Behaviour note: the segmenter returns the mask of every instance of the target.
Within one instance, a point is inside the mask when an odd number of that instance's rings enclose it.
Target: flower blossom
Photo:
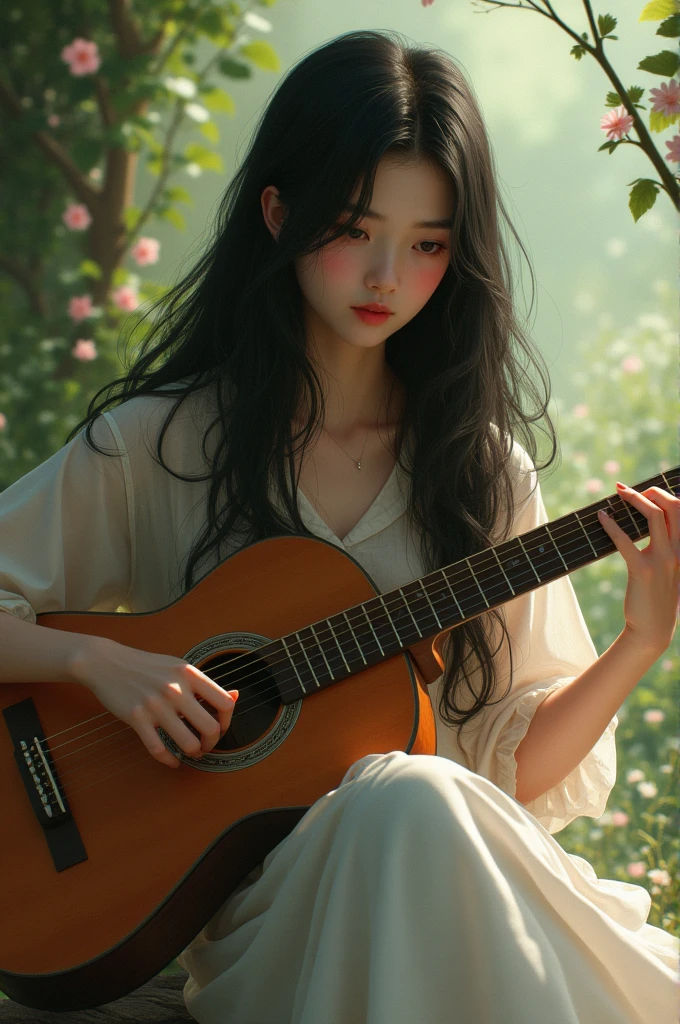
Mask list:
[[[596,478],[591,478],[585,483],[585,488],[588,493],[596,493],[603,489],[603,483],[600,479]]]
[[[47,124],[48,122],[49,127],[55,128],[59,125],[61,120],[59,116],[55,114],[51,114],[47,119]]]
[[[140,299],[138,293],[131,286],[122,286],[111,292],[111,297],[115,305],[120,309],[124,311],[133,311],[140,305]]]
[[[71,203],[67,208],[62,217],[64,224],[71,230],[85,230],[90,226],[92,219],[87,207],[83,204]]]
[[[131,255],[139,266],[156,263],[159,257],[159,252],[160,242],[156,239],[145,237],[141,237],[131,250]]]
[[[603,466],[604,471],[611,474],[617,473],[620,469],[620,464],[615,460],[608,460]]]
[[[629,132],[634,122],[633,117],[627,113],[625,107],[622,105],[617,108],[604,115],[601,119],[600,124],[601,130],[605,131],[608,139],[612,141],[618,141]]]
[[[668,83],[662,82],[659,88],[654,88],[650,89],[650,95],[654,101],[652,107],[653,112],[661,112],[664,116],[669,117],[673,114],[680,113],[680,84],[677,80],[671,79]]]
[[[647,799],[653,798],[658,792],[656,785],[652,782],[646,781],[648,782],[640,782],[636,787],[641,795]]]
[[[632,355],[625,358],[622,362],[621,366],[623,371],[627,373],[636,373],[643,369],[644,363],[637,355]]]
[[[648,723],[659,723],[664,721],[665,717],[665,713],[659,709],[651,709],[644,712],[643,716],[643,720]]]
[[[80,360],[85,361],[94,360],[97,356],[97,352],[95,342],[92,340],[78,339],[72,349],[71,352],[74,357]]]
[[[587,405],[583,404],[579,404],[573,408],[572,413],[576,418],[582,419],[587,417],[589,412]]]
[[[87,294],[82,296],[73,296],[69,302],[68,311],[72,319],[77,322],[87,318],[91,315],[93,308],[91,296]]]
[[[654,884],[666,887],[671,885],[671,879],[667,870],[663,869],[652,869],[647,871],[647,875]]]
[[[626,778],[627,783],[635,783],[641,781],[645,777],[643,772],[639,769],[633,769],[627,773]]]
[[[7,424],[7,420],[6,416],[2,413],[0,413],[0,430],[6,429],[5,428]]]
[[[665,145],[668,147],[669,151],[665,158],[667,160],[671,162],[680,162],[680,134],[674,136],[670,141],[665,141]]]
[[[628,864],[626,869],[628,874],[632,877],[641,877],[645,875],[646,871],[646,864],[643,862],[633,862]]]
[[[72,76],[81,76],[94,73],[99,69],[101,63],[97,43],[81,38],[75,38],[72,43],[62,49],[61,57],[64,62],[69,64]]]
[[[628,824],[629,820],[629,816],[625,812],[621,811],[616,811],[612,813],[611,820],[611,824],[616,827],[622,827]]]

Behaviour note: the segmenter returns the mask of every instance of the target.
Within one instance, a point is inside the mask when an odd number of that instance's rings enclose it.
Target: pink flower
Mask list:
[[[612,813],[611,824],[617,827],[623,827],[628,824],[629,820],[629,816],[624,812],[620,811],[616,811]]]
[[[603,482],[596,478],[591,478],[585,483],[585,488],[588,493],[596,493],[603,489]]]
[[[670,886],[671,882],[670,876],[667,870],[663,869],[652,869],[647,872],[647,875],[654,884],[666,887]]]
[[[67,208],[62,217],[64,223],[70,230],[85,230],[90,226],[92,219],[87,207],[83,204],[79,204],[71,203]]]
[[[620,465],[617,461],[613,460],[608,460],[603,467],[604,471],[611,474],[617,473],[620,469]]]
[[[634,122],[633,117],[626,113],[625,107],[622,105],[617,108],[604,115],[601,119],[600,124],[601,129],[606,133],[608,139],[612,141],[617,141],[629,132]]]
[[[650,89],[650,95],[654,99],[652,110],[656,112],[662,112],[664,116],[668,117],[675,113],[680,113],[680,84],[677,80],[671,79],[668,83],[662,82],[659,88],[654,88]]]
[[[644,712],[643,716],[643,720],[648,723],[659,723],[664,721],[665,717],[665,713],[659,709],[651,709]]]
[[[579,404],[573,408],[572,413],[575,417],[580,419],[588,416],[589,411],[587,405],[583,404]]]
[[[126,311],[133,311],[140,305],[140,299],[136,291],[131,286],[122,286],[112,291],[111,296],[112,300],[119,309]]]
[[[643,862],[633,862],[628,864],[626,869],[628,874],[632,877],[641,877],[645,875],[646,871],[646,864]]]
[[[670,671],[673,667],[673,663],[672,659],[664,659],[661,664],[661,668],[665,671]]]
[[[73,356],[78,359],[84,361],[92,360],[96,358],[98,353],[97,352],[95,342],[91,340],[78,339],[71,351]]]
[[[89,317],[93,311],[93,307],[90,295],[87,294],[79,297],[72,297],[69,302],[68,311],[72,319],[77,322]]]
[[[50,127],[54,128],[59,125],[61,120],[59,116],[55,114],[51,114],[47,119],[47,122]]]
[[[639,769],[633,769],[627,773],[626,778],[627,783],[635,783],[643,779],[644,779],[644,773]]]
[[[425,7],[430,5],[435,1],[433,0],[421,0],[421,4]]]
[[[650,799],[657,795],[658,791],[656,785],[652,782],[647,781],[638,783],[636,788],[641,795],[647,799]]]
[[[637,373],[644,367],[644,363],[637,355],[632,355],[625,358],[622,362],[622,370],[627,373]]]
[[[0,413],[0,430],[4,430],[7,424],[7,420],[6,416],[2,413]]]
[[[61,57],[64,62],[69,64],[72,76],[81,76],[95,72],[99,69],[101,62],[97,45],[95,42],[81,38],[76,38],[70,45],[62,49]]]
[[[137,264],[141,266],[158,262],[160,242],[156,239],[144,237],[141,237],[131,250],[131,254]]]
[[[669,148],[669,152],[666,156],[665,159],[671,162],[680,162],[680,134],[674,136],[670,141],[665,141],[665,145]]]

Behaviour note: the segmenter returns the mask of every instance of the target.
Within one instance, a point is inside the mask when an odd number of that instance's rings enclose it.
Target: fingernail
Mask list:
[[[602,519],[609,519],[609,517],[607,513],[602,509],[598,510],[598,516]]]
[[[622,488],[626,489],[626,485],[619,481],[616,481],[616,485],[618,488]]]

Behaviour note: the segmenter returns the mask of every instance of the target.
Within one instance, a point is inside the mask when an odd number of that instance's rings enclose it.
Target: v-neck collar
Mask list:
[[[297,491],[298,505],[302,520],[311,531],[334,543],[345,548],[357,544],[385,528],[398,518],[406,510],[406,495],[404,485],[403,472],[397,461],[384,485],[367,510],[344,538],[338,538],[299,487]]]

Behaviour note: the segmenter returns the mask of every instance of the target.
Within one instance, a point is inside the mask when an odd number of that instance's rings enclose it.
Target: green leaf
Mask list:
[[[675,14],[663,21],[657,30],[656,35],[664,37],[674,38],[680,36],[680,14]]]
[[[649,179],[637,179],[629,195],[629,206],[635,222],[654,205],[659,189],[655,182]]]
[[[249,59],[256,66],[263,70],[267,70],[277,72],[281,69],[278,57],[272,46],[264,40],[257,40],[240,47],[239,53]]]
[[[169,208],[159,213],[159,217],[168,221],[174,225],[178,230],[185,231],[186,229],[186,223],[182,214],[177,210],[173,208]]]
[[[676,0],[651,0],[651,2],[647,3],[643,9],[639,18],[639,22],[648,21],[658,21],[674,14],[677,10],[677,4]]]
[[[218,154],[197,143],[190,143],[185,147],[183,155],[188,161],[193,162],[205,170],[213,170],[219,173],[223,173],[223,166],[221,156]]]
[[[676,113],[666,117],[661,111],[652,111],[650,114],[650,130],[657,133],[663,131],[678,121],[680,114]]]
[[[604,37],[609,35],[617,25],[617,19],[608,14],[598,16],[598,25],[601,36]]]
[[[214,121],[208,121],[200,124],[199,131],[211,142],[216,145],[219,141],[219,131]]]
[[[620,140],[618,141],[610,140],[598,148],[598,152],[604,150],[608,150],[610,156],[615,149],[618,145]]]
[[[628,90],[628,94],[633,104],[637,104],[642,97],[644,93],[644,88],[631,86]]]
[[[235,103],[231,95],[220,88],[214,88],[202,94],[201,98],[206,107],[213,112],[224,112],[231,116],[235,114],[236,108]]]
[[[231,57],[225,56],[219,60],[217,65],[221,73],[226,76],[236,79],[242,79],[252,77],[252,70],[249,65],[237,61]]]
[[[175,185],[165,189],[165,195],[168,200],[177,202],[181,202],[193,206],[194,202],[190,193],[181,186]]]
[[[142,212],[140,208],[134,206],[130,206],[125,209],[122,214],[126,229],[128,233],[132,232],[135,228],[138,221],[141,216]]]
[[[622,102],[621,98],[617,92],[608,92],[606,96],[606,100],[605,105],[608,107],[615,107],[620,106]]]
[[[86,259],[81,262],[79,269],[82,276],[91,277],[98,280],[102,278],[102,267],[95,261],[90,259]]]
[[[587,52],[581,45],[576,45],[570,50],[570,54],[574,56],[576,60],[580,60]]]
[[[665,50],[657,54],[644,58],[638,65],[638,69],[666,77],[670,77],[674,76],[680,66],[680,59],[677,54],[671,51]]]

